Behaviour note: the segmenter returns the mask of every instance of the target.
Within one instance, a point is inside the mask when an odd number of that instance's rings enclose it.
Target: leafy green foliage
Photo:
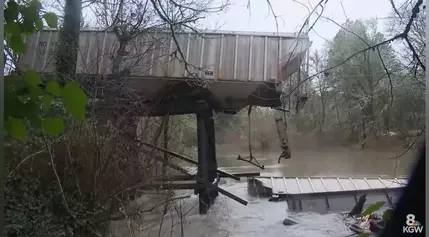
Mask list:
[[[29,1],[28,3],[23,4],[19,4],[14,0],[10,0],[5,4],[4,13],[4,34],[8,46],[12,52],[19,54],[24,53],[26,49],[23,36],[32,34],[39,30],[43,30],[43,22],[40,16],[40,10],[43,8],[40,2],[36,0]],[[49,19],[53,18],[54,13],[46,13]],[[49,21],[52,23],[52,20]]]
[[[44,131],[48,134],[53,136],[57,136],[58,135],[64,131],[64,121],[60,118],[46,118],[42,120],[42,127]]]
[[[375,212],[379,210],[385,203],[384,201],[380,201],[370,205],[362,212],[361,216],[366,216],[370,215]]]
[[[386,202],[381,201],[373,204],[372,204],[365,209],[361,214],[362,217],[369,216],[378,211],[385,203]],[[385,226],[387,224],[393,214],[393,209],[389,208],[390,209],[387,209],[383,212],[382,217]],[[368,233],[362,233],[358,235],[359,237],[370,236]]]
[[[46,91],[50,93],[51,95],[56,96],[60,96],[61,94],[61,90],[59,86],[57,81],[53,80],[46,82]]]
[[[42,84],[42,80],[41,80],[39,75],[36,71],[32,70],[31,70],[24,72],[24,79],[29,86],[33,87],[37,87]]]
[[[47,23],[50,28],[57,28],[57,20],[58,22],[56,14],[52,13],[45,13],[43,17]]]
[[[385,224],[385,226],[390,219],[393,214],[393,209],[388,209],[384,211],[383,214],[383,220]]]
[[[64,184],[64,189],[60,188],[53,174],[51,161],[56,155],[47,158],[46,153],[33,152],[43,146],[40,137],[41,132],[51,136],[57,136],[63,134],[65,130],[65,125],[70,119],[69,112],[74,118],[85,119],[85,109],[88,99],[77,83],[72,81],[73,78],[66,78],[70,81],[61,87],[55,78],[48,80],[41,75],[38,70],[23,70],[17,66],[13,73],[5,77],[5,135],[9,138],[25,141],[27,136],[31,136],[31,146],[23,146],[19,143],[11,143],[16,145],[8,155],[7,171],[9,171],[5,183],[5,195],[6,199],[4,232],[6,236],[34,236],[38,237],[79,236],[93,236],[89,229],[91,217],[99,210],[82,202],[82,198],[70,183]],[[4,11],[5,47],[8,53],[8,58],[15,62],[26,52],[27,47],[24,41],[26,37],[31,36],[42,30],[45,22],[51,28],[58,28],[57,17],[54,13],[41,13],[42,5],[39,0],[20,1],[14,0],[6,0],[4,4]],[[22,159],[21,153],[37,154],[37,158],[33,158],[30,169]],[[71,172],[60,173],[67,169],[61,169],[57,176],[65,177],[70,176]],[[55,164],[60,166],[64,160],[65,156],[57,156],[63,159]],[[63,203],[68,203],[68,209]],[[19,168],[19,172],[15,172]],[[14,172],[10,172],[12,168]]]
[[[62,91],[62,93],[63,101],[67,109],[72,115],[75,119],[82,120],[86,119],[85,118],[85,108],[88,101],[87,97],[83,91],[82,91],[77,83],[73,82],[68,82],[64,87]]]
[[[81,120],[85,120],[85,112],[88,101],[86,94],[82,90],[76,82],[71,81],[61,88],[54,79],[47,83],[43,83],[38,74],[33,71],[26,71],[23,77],[12,75],[6,77],[5,102],[7,105],[5,111],[5,130],[9,136],[22,140],[25,136],[25,120],[42,129],[50,135],[58,135],[64,131],[64,122],[61,118],[49,119],[44,119],[47,113],[51,113],[53,110],[52,105],[55,103],[65,107],[70,114],[76,119]],[[53,127],[50,127],[51,122]]]
[[[23,120],[12,117],[11,117],[6,121],[5,125],[6,129],[9,133],[12,136],[20,140],[24,140],[26,131],[25,125]]]
[[[5,104],[7,105],[5,111],[5,130],[6,134],[20,140],[24,140],[26,135],[26,121],[29,121],[34,127],[41,128],[50,135],[58,135],[64,131],[64,122],[62,118],[55,116],[57,118],[44,118],[48,113],[52,113],[52,105],[56,102],[66,107],[69,113],[76,119],[82,120],[85,119],[85,111],[88,100],[86,95],[76,82],[70,81],[62,88],[56,80],[44,81],[36,70],[29,70],[22,72],[18,70],[14,74],[8,75],[5,79]],[[42,4],[37,0],[33,0],[26,3],[18,3],[14,0],[8,0],[4,9],[4,23],[6,46],[15,56],[26,52],[26,46],[23,40],[25,36],[29,36],[43,29],[43,18],[50,28],[58,28],[56,14],[50,12],[40,15]]]
[[[5,236],[40,237],[84,236],[96,236],[88,231],[90,216],[93,216],[95,211],[99,211],[99,208],[93,211],[89,211],[89,208],[83,204],[79,198],[65,190],[65,196],[70,207],[70,212],[66,211],[63,205],[64,200],[61,194],[61,190],[56,182],[47,182],[38,177],[29,177],[25,178],[19,175],[17,175],[5,181],[5,199],[6,201],[4,214],[5,218],[4,232]]]
[[[46,95],[42,97],[41,101],[44,109],[48,110],[50,109],[52,104],[54,100],[54,98],[53,97],[49,95]]]
[[[59,189],[52,185],[48,188],[42,190],[37,180],[32,181],[17,177],[15,177],[11,180],[6,181],[5,186],[5,196],[6,200],[5,209],[5,232],[6,236],[64,236],[64,234],[60,223],[55,223],[55,216],[53,211],[50,211],[53,207],[52,203],[54,198],[59,196]]]

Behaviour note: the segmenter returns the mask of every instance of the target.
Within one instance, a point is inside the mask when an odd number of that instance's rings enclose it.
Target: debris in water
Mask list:
[[[288,218],[285,218],[283,222],[283,225],[288,226],[297,224],[299,223]]]
[[[364,217],[353,218],[355,221],[355,223],[350,225],[350,229],[355,232],[357,233],[368,234],[379,234],[384,227],[384,221],[380,216],[375,213],[371,214],[371,215]]]
[[[268,201],[271,202],[278,202],[279,200],[279,195],[272,195],[269,199]]]
[[[348,215],[350,216],[354,216],[359,215],[362,213],[363,207],[367,199],[366,198],[366,194],[365,194],[361,196],[360,196],[358,201],[357,204],[356,204]]]

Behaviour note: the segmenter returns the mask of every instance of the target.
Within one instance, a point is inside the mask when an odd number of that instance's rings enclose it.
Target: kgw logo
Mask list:
[[[415,220],[415,215],[413,214],[408,214],[406,217],[406,226],[403,226],[403,233],[422,233],[423,229],[423,227],[419,222]]]

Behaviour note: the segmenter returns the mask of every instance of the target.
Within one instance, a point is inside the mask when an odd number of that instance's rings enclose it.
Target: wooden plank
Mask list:
[[[238,197],[239,196],[234,195],[231,193],[219,187],[217,187],[218,191],[222,194],[242,204],[246,206],[247,206],[248,202],[247,201],[243,199]]]
[[[154,180],[159,181],[180,181],[195,180],[196,178],[196,176],[194,175],[173,175],[169,176],[162,176],[154,177]]]
[[[163,183],[142,185],[142,186],[138,188],[141,190],[168,190],[173,189],[171,190],[188,189],[197,189],[214,187],[215,188],[222,194],[246,206],[248,203],[247,201],[223,189],[219,187],[208,184],[204,185],[205,184],[190,183],[186,182],[176,183],[172,182],[170,183]]]
[[[226,177],[231,178],[235,180],[240,181],[240,177],[238,177],[234,175],[228,173],[220,170],[218,168],[217,172],[224,177]]]
[[[206,185],[193,183],[155,183],[153,184],[149,184],[140,186],[138,189],[143,190],[178,190],[183,189],[188,190],[206,188],[210,186]]]
[[[181,167],[175,164],[170,163],[168,160],[166,160],[163,158],[159,156],[153,156],[152,158],[157,161],[165,165],[182,173],[186,175],[188,175],[190,176],[189,172]]]
[[[187,162],[196,165],[198,165],[198,162],[193,160],[189,158],[172,151],[159,147],[147,142],[141,141],[141,145],[142,144],[155,149],[159,151],[167,153],[172,156]],[[238,181],[240,181],[240,177],[235,176],[221,170],[217,169],[217,172],[225,177],[228,177]]]
[[[260,176],[260,173],[258,172],[244,172],[242,173],[238,173],[230,174],[230,175],[238,177],[256,177]],[[229,177],[223,174],[219,174],[219,177]]]

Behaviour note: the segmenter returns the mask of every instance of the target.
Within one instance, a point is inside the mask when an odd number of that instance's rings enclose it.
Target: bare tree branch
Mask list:
[[[371,46],[369,46],[352,54],[343,61],[322,71],[316,73],[306,78],[300,82],[286,95],[287,97],[291,96],[291,95],[296,89],[307,81],[323,73],[327,72],[340,66],[346,63],[353,58],[369,50],[374,49],[385,44],[388,44],[396,40],[406,38],[408,33],[410,32],[411,26],[412,23],[417,16],[420,7],[423,1],[424,0],[419,0],[413,8],[413,12],[411,18],[410,16],[409,22],[405,28],[403,32],[383,41]],[[422,63],[421,65],[420,65],[425,72],[425,67]]]

